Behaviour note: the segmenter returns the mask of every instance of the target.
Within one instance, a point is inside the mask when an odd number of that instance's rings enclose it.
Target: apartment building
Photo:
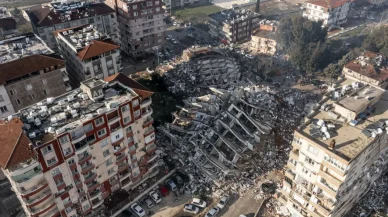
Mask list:
[[[128,190],[132,187],[146,178],[158,173],[158,167],[157,156],[154,152],[156,148],[151,106],[151,92],[141,85],[124,75],[117,74],[103,80],[94,78],[84,81],[79,88],[55,98],[49,98],[23,110],[12,118],[0,124],[2,147],[0,162],[1,167],[21,203],[26,215],[31,217],[44,216],[80,216],[93,215],[103,208],[104,199],[119,189]]]
[[[177,8],[182,7],[193,4],[199,1],[200,0],[163,0],[164,5],[165,3],[165,8],[168,13],[171,8]]]
[[[0,7],[0,40],[1,40],[15,36],[18,32],[16,24],[17,24],[15,19],[12,17],[10,13],[6,7]]]
[[[386,131],[388,126],[388,95],[384,88],[376,85],[375,78],[364,79],[366,75],[357,72],[344,69],[344,74],[313,109],[302,124],[295,130],[289,159],[283,182],[282,195],[279,200],[284,203],[294,217],[304,216],[319,217],[342,217],[366,194],[375,181],[387,167],[388,149],[386,143],[388,135]]]
[[[135,57],[146,55],[148,53],[156,53],[155,48],[164,46],[165,42],[165,34],[166,24],[164,20],[164,14],[165,10],[163,9],[161,0],[107,0],[105,3],[117,11],[121,44],[121,50],[130,56]]]
[[[311,1],[307,1],[306,9],[303,13],[303,16],[311,20],[316,21],[323,21],[323,26],[337,26],[343,24],[347,22],[347,18],[351,5],[351,0],[313,0]]]
[[[63,94],[71,89],[65,66],[64,60],[60,56],[53,55],[53,51],[38,37],[32,33],[26,34],[0,41],[0,114],[1,118],[7,117],[25,107],[36,103],[48,97],[54,97]]]
[[[113,42],[109,37],[98,31],[98,29],[93,25],[84,25],[82,26],[54,31],[54,36],[56,37],[59,50],[66,62],[66,68],[67,68],[71,84],[74,87],[78,87],[82,81],[96,77],[101,79],[106,78],[119,72],[121,65],[120,47]]]
[[[50,48],[57,52],[57,46],[55,38],[53,34],[54,31],[88,24],[92,24],[96,26],[99,31],[109,36],[114,41],[118,43],[119,41],[117,29],[117,20],[115,11],[105,4],[101,3],[73,2],[53,2],[48,6],[32,7],[23,11],[24,15],[31,23],[34,32],[44,40]]]
[[[210,27],[209,33],[215,38],[219,39],[225,43],[236,43],[248,40],[250,40],[253,32],[259,28],[259,23],[260,21],[259,14],[246,9],[236,8],[226,10],[209,15],[209,29]]]
[[[270,56],[273,56],[276,52],[277,48],[276,35],[276,21],[266,20],[262,20],[261,22],[260,20],[260,25],[259,30],[254,33],[251,37],[251,48],[258,53]]]

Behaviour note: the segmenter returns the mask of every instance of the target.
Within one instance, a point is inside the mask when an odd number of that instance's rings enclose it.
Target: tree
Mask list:
[[[369,50],[371,51],[380,53],[384,55],[384,56],[388,56],[388,26],[384,26],[377,29],[373,30],[373,32],[369,34],[367,38],[363,40],[363,47],[365,50]]]
[[[323,71],[326,77],[330,78],[330,84],[334,83],[333,82],[333,79],[339,75],[340,73],[340,69],[338,65],[339,64],[330,64],[323,70],[325,71]]]

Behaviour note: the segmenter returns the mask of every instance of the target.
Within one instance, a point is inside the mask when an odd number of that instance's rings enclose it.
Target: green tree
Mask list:
[[[20,8],[19,10],[16,6],[14,9],[14,14],[16,15],[20,14]]]
[[[334,80],[334,78],[335,78],[339,75],[340,75],[341,70],[340,69],[338,65],[339,64],[329,64],[324,70],[323,72],[326,77],[330,78],[330,84],[332,84]]]
[[[384,56],[388,56],[388,26],[384,26],[377,29],[373,30],[373,32],[369,34],[367,38],[363,40],[363,47],[365,50],[369,50],[371,51],[380,53],[384,55]]]

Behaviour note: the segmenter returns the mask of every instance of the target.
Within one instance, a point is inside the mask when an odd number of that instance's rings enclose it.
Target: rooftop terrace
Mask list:
[[[36,54],[52,54],[53,52],[39,37],[32,33],[28,33],[23,35],[14,37],[0,41],[0,64],[8,62],[13,61],[22,57],[30,56]]]
[[[77,51],[81,50],[87,46],[94,40],[105,40],[110,38],[100,32],[92,25],[86,25],[66,30],[61,30],[57,33],[60,34],[70,43],[77,49]]]
[[[217,21],[218,22],[222,23],[222,22],[231,24],[236,22],[240,22],[252,17],[259,16],[259,14],[251,11],[252,10],[246,9],[235,8],[233,9],[226,10],[212,14],[209,15],[210,18]]]
[[[298,132],[306,136],[324,147],[329,147],[332,140],[335,140],[335,147],[332,151],[349,161],[354,158],[365,148],[380,136],[388,123],[384,122],[388,119],[388,93],[383,90],[367,85],[355,89],[351,87],[355,82],[349,79],[341,81],[338,88],[327,94],[327,101],[324,99],[315,107],[314,112],[306,117],[310,120],[298,127]],[[358,113],[356,120],[347,120],[334,111],[333,107],[336,103],[350,110],[357,110],[362,107],[364,108],[362,112]],[[380,100],[372,106],[368,107],[369,102],[375,97],[381,97]],[[373,97],[370,99],[365,98],[367,94]]]

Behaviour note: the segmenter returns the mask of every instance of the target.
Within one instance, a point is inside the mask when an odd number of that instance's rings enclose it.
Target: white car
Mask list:
[[[156,204],[160,203],[161,202],[161,198],[158,193],[154,192],[156,191],[151,191],[149,194],[149,196],[153,199]]]
[[[178,42],[176,40],[172,38],[171,41],[174,45],[175,44]]]
[[[145,205],[146,203],[146,205],[148,208],[152,208],[154,204],[153,204],[152,200],[147,197],[147,199],[146,197],[143,201]]]
[[[177,186],[176,185],[172,180],[168,180],[167,183],[171,190],[172,191],[176,191],[177,190]]]
[[[244,55],[249,59],[254,59],[254,57],[252,55],[248,54]]]
[[[193,198],[193,200],[191,204],[192,204],[199,207],[204,208],[208,205],[207,204],[206,202],[202,200],[197,198]]]
[[[139,217],[141,217],[145,216],[146,213],[145,212],[143,208],[139,205],[136,203],[132,204],[131,207],[132,211],[136,213]]]
[[[194,214],[198,214],[199,210],[199,208],[191,204],[185,204],[184,207],[184,211],[190,213]]]
[[[190,37],[194,38],[194,35],[191,33],[187,34],[188,37]]]
[[[223,195],[217,205],[217,206],[219,209],[223,209],[227,203],[229,199],[229,196],[225,195],[224,197]]]
[[[172,35],[167,35],[166,39],[169,40],[171,40],[172,39]]]
[[[146,71],[151,74],[152,73],[154,73],[154,70],[152,70],[148,67],[147,66]]]
[[[163,57],[164,56],[160,51],[157,55],[160,57]]]
[[[204,216],[207,217],[215,217],[219,211],[219,208],[215,207],[213,207],[213,208],[208,211],[208,213]]]
[[[176,26],[179,24],[176,22],[174,22],[173,25]]]

